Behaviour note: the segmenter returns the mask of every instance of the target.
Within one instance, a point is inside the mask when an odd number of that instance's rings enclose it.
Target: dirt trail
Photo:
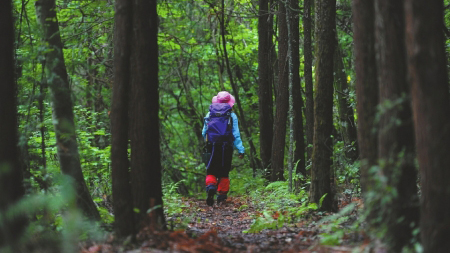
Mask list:
[[[225,203],[211,207],[207,206],[204,199],[187,198],[183,199],[184,206],[184,212],[167,218],[169,231],[160,232],[153,231],[149,228],[143,230],[138,236],[138,244],[122,246],[107,244],[93,246],[84,250],[83,252],[128,252],[132,253],[143,252],[351,252],[355,249],[362,248],[368,243],[363,243],[361,238],[357,239],[359,246],[322,246],[318,244],[319,238],[318,234],[322,232],[316,222],[322,217],[312,213],[302,222],[289,226],[284,226],[278,229],[265,229],[258,233],[245,233],[250,227],[256,217],[263,216],[248,198],[230,197]],[[179,230],[180,226],[184,229]],[[277,218],[275,213],[273,217]]]
[[[217,236],[222,240],[224,246],[230,248],[234,252],[276,252],[285,251],[291,249],[295,241],[295,250],[297,251],[306,249],[314,243],[317,233],[299,228],[288,228],[284,227],[278,230],[264,230],[259,233],[242,233],[249,229],[255,217],[261,215],[254,207],[249,200],[241,198],[229,198],[224,204],[207,207],[203,200],[196,201],[200,208],[200,211],[196,213],[192,223],[190,223],[186,233],[194,236],[207,233],[212,230],[217,232]]]

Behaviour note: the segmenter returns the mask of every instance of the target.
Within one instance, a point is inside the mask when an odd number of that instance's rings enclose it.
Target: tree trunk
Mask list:
[[[305,112],[306,123],[305,127],[306,137],[306,142],[307,158],[310,159],[312,154],[312,150],[314,127],[314,107],[313,90],[312,67],[312,48],[311,29],[312,25],[311,10],[311,5],[313,0],[304,0],[303,26],[304,34],[304,43],[303,47],[304,53],[304,67],[305,89],[305,101],[306,99]]]
[[[133,20],[131,76],[132,80],[130,113],[131,119],[131,179],[133,202],[133,207],[139,210],[134,219],[136,227],[140,229],[145,225],[158,229],[165,229],[165,220],[162,205],[161,165],[160,156],[159,110],[158,73],[158,51],[157,36],[158,28],[157,5],[156,0],[134,0],[133,5]]]
[[[315,6],[316,8],[315,36],[316,40],[316,60],[315,75],[316,79],[315,86],[316,93],[314,99],[314,131],[311,178],[310,201],[318,204],[321,197],[327,194],[322,203],[321,209],[331,211],[333,207],[334,194],[332,190],[330,176],[332,162],[331,159],[333,149],[331,136],[333,127],[333,119],[332,115],[333,103],[333,58],[335,46],[335,26],[336,0],[316,0]]]
[[[276,110],[274,124],[274,130],[272,152],[272,160],[270,180],[272,181],[284,181],[284,158],[286,139],[286,128],[289,96],[288,85],[288,60],[287,56],[288,46],[288,32],[286,20],[286,10],[284,5],[281,1],[278,6],[278,24],[279,28],[278,55],[279,72],[278,77],[278,84],[276,104]]]
[[[295,173],[297,174],[301,173],[302,175],[306,176],[305,161],[305,143],[303,121],[303,98],[301,92],[300,67],[300,60],[299,58],[300,54],[299,50],[300,46],[299,23],[299,17],[297,12],[292,13],[292,10],[299,10],[299,5],[297,0],[291,0],[291,15],[290,19],[291,21],[289,31],[290,29],[291,36],[289,40],[292,42],[291,51],[290,57],[292,57],[292,66],[293,82],[292,86],[293,98],[294,135],[295,147],[293,157],[294,166],[296,163],[297,165]]]
[[[412,237],[412,233],[419,221],[419,215],[416,184],[417,174],[414,162],[415,157],[414,142],[414,132],[413,128],[408,85],[406,78],[406,62],[404,18],[403,1],[375,0],[375,44],[377,51],[377,64],[379,83],[379,96],[381,106],[378,139],[378,155],[380,163],[380,172],[387,180],[378,182],[382,189],[395,189],[396,193],[388,192],[382,197],[391,199],[386,204],[382,204],[384,200],[380,198],[375,200],[381,214],[377,215],[384,217],[383,222],[386,226],[385,241],[394,252],[399,252],[405,246],[409,244]]]
[[[374,21],[375,15],[374,4],[374,0],[353,0],[353,15],[355,54],[355,67],[356,81],[355,81],[357,101],[358,125],[358,144],[361,164],[360,171],[360,181],[361,189],[364,194],[371,188],[372,182],[369,175],[369,169],[373,166],[377,164],[378,152],[378,142],[377,135],[374,131],[376,108],[378,104],[378,83],[376,65],[374,40],[375,42],[375,25]]]
[[[258,33],[259,42],[258,47],[258,84],[259,88],[258,92],[259,102],[259,125],[260,131],[259,135],[260,145],[260,154],[262,166],[263,169],[268,169],[271,162],[271,157],[273,130],[273,113],[272,82],[271,71],[272,71],[270,58],[271,50],[271,44],[272,37],[269,30],[272,30],[269,18],[269,0],[259,0]]]
[[[406,30],[408,61],[409,72],[411,76],[411,83],[412,103],[414,118],[417,153],[421,177],[421,190],[422,194],[420,227],[422,243],[425,252],[444,252],[450,248],[450,240],[448,240],[450,232],[450,172],[448,168],[450,163],[450,156],[448,152],[450,148],[450,105],[446,56],[445,49],[445,39],[441,28],[444,23],[443,16],[443,1],[431,1],[427,2],[414,0],[405,0]]]
[[[24,194],[23,177],[19,160],[18,139],[17,101],[16,103],[17,86],[14,77],[14,25],[12,13],[12,2],[8,0],[0,2],[0,34],[2,34],[2,39],[0,39],[0,78],[1,82],[0,89],[0,169],[0,213],[4,213],[10,207],[17,203]],[[25,227],[26,221],[23,216],[18,215],[12,219],[5,219],[5,214],[0,217],[1,230],[0,228],[0,249],[8,244],[13,246],[17,242]]]
[[[358,157],[357,132],[354,117],[353,109],[350,104],[348,99],[349,95],[349,87],[347,81],[347,76],[345,71],[345,67],[343,63],[343,59],[341,50],[338,43],[336,38],[336,48],[334,58],[334,64],[335,68],[334,70],[336,78],[336,90],[338,101],[339,128],[343,138],[345,150],[345,156],[353,163]]]
[[[130,68],[132,29],[132,2],[127,0],[116,0],[115,5],[115,23],[114,46],[114,81],[111,114],[111,132],[112,136],[111,153],[113,206],[115,219],[114,228],[119,237],[123,237],[136,233],[133,219],[134,215],[133,208],[133,200],[131,190],[128,154],[128,144],[129,120],[128,116],[129,108],[130,83],[131,77]]]
[[[238,108],[239,114],[236,114],[241,122],[243,131],[247,138],[250,148],[250,158],[251,166],[253,170],[253,176],[256,176],[256,170],[262,166],[259,162],[256,157],[256,149],[251,138],[251,134],[244,114],[240,100],[238,90],[236,85],[234,82],[228,55],[226,46],[225,29],[225,5],[224,0],[222,0],[222,6],[221,21],[220,21],[222,40],[224,57],[225,59],[227,71],[234,95],[236,102]]]
[[[85,183],[81,168],[76,137],[74,120],[73,107],[67,73],[64,61],[63,50],[56,13],[55,0],[40,0],[35,3],[37,16],[42,28],[44,38],[48,45],[50,50],[46,53],[46,74],[52,97],[53,111],[53,119],[56,136],[57,152],[62,173],[70,177],[73,181],[73,186],[76,193],[76,205],[90,218],[99,220],[100,216]]]
[[[288,0],[284,3],[285,5],[286,15],[286,19],[288,38],[288,59],[289,57],[288,66],[288,77],[289,108],[288,114],[289,120],[289,140],[288,163],[288,170],[289,174],[288,187],[290,193],[293,189],[292,184],[293,179],[294,147],[294,101],[293,94],[294,72],[294,59],[293,61],[294,54],[293,50],[294,42],[295,38],[291,29],[293,18],[291,12],[291,4]],[[294,29],[298,31],[298,26]],[[298,32],[297,34],[297,42],[298,40]],[[298,73],[298,67],[297,69],[297,75]],[[298,51],[297,54],[298,57]]]

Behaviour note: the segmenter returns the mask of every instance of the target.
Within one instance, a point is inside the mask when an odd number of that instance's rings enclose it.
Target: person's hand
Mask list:
[[[242,153],[240,153],[239,156],[240,159],[243,159],[244,158],[244,154]]]

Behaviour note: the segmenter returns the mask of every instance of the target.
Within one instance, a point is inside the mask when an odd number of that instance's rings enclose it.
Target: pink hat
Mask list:
[[[222,91],[217,94],[217,101],[220,103],[228,103],[232,108],[235,102],[235,98],[229,92],[225,91]]]
[[[212,103],[219,103],[217,97],[218,96],[214,96],[212,99]]]

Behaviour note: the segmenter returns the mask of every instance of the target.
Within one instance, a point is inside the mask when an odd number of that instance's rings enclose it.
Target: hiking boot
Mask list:
[[[220,203],[225,203],[226,199],[227,199],[227,195],[218,195],[217,198],[217,205],[222,204]]]
[[[206,202],[208,206],[213,206],[214,202],[214,197],[216,193],[217,189],[215,185],[208,185],[206,188],[207,193],[207,197]]]

